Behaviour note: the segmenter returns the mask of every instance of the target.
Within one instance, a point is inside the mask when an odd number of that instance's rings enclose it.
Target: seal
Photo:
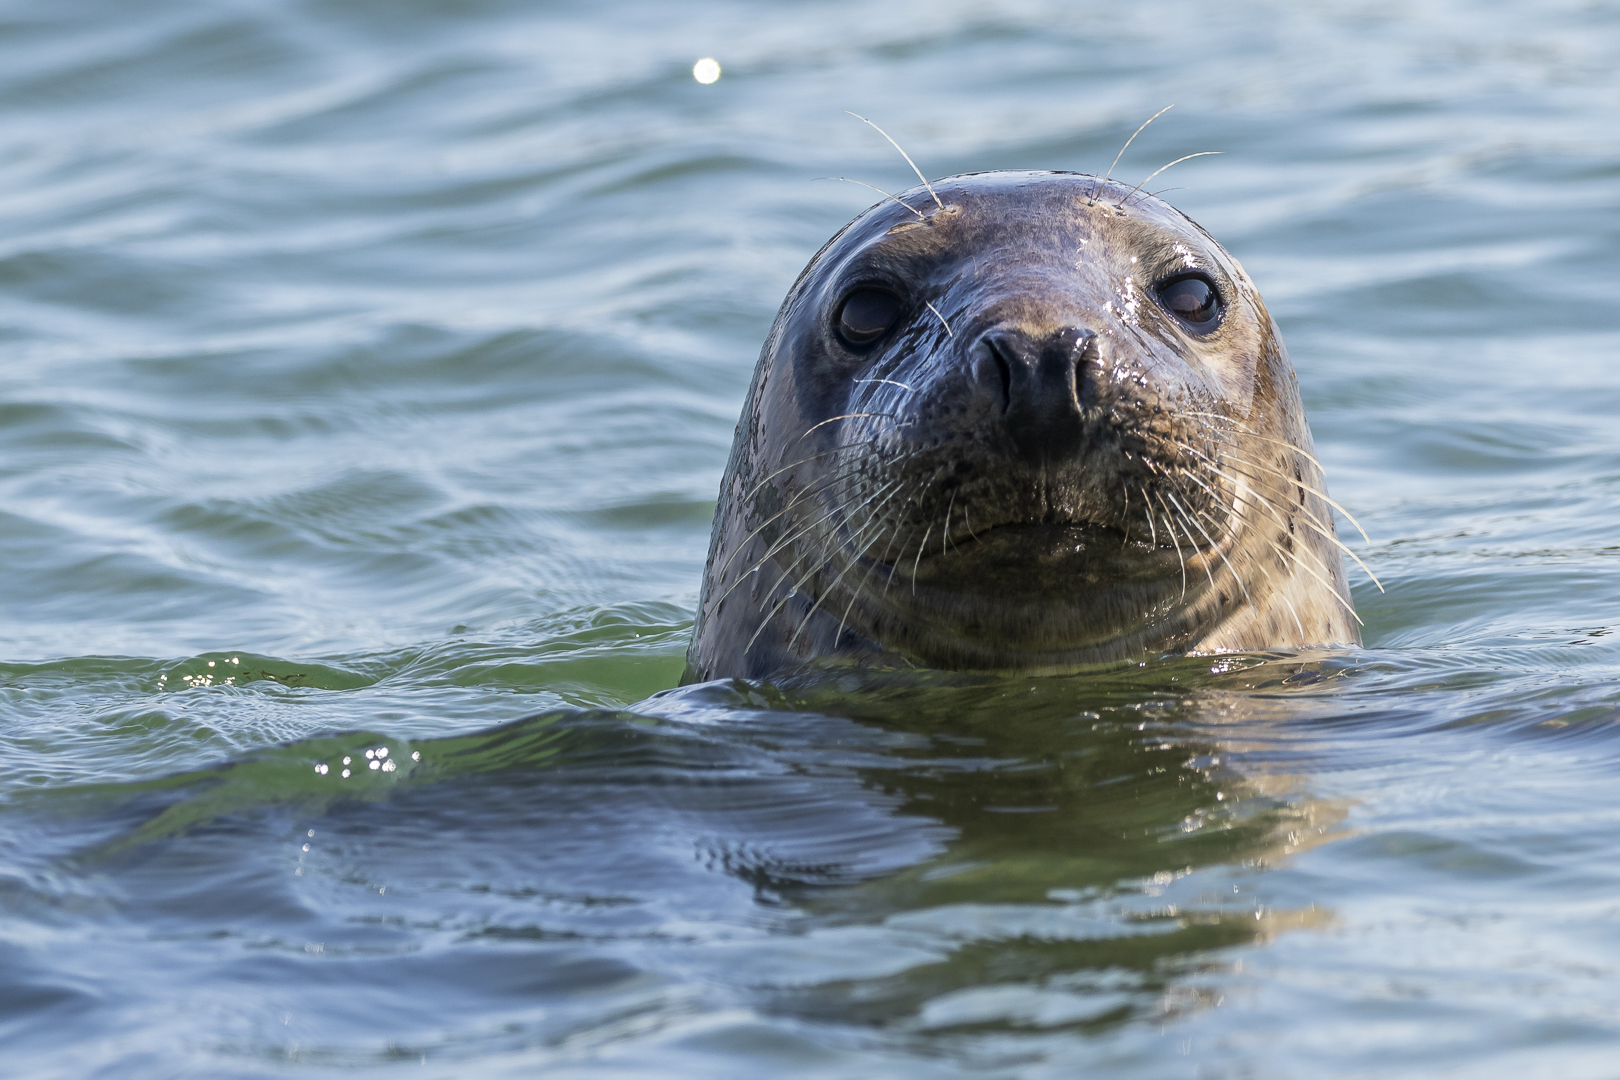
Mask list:
[[[761,352],[722,484],[685,681],[778,675],[821,657],[849,657],[957,670],[1055,673],[1145,656],[1360,643],[1321,465],[1316,461],[1294,371],[1272,318],[1239,263],[1188,217],[1154,197],[1090,175],[1058,172],[991,172],[950,177],[886,200],[863,213],[825,244],[790,289]]]

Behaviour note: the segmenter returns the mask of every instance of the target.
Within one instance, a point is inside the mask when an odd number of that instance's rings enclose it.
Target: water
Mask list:
[[[1620,365],[1620,10],[1604,3],[1232,4],[581,4],[65,0],[3,7],[0,51],[0,1072],[26,1077],[207,1077],[368,1072],[422,1076],[964,1077],[1611,1076],[1620,1038],[1620,637]],[[1221,149],[1166,173],[1168,195],[1242,259],[1283,326],[1334,493],[1370,530],[1357,546],[1389,591],[1355,574],[1368,648],[1343,654],[1164,662],[1093,678],[712,684],[676,692],[719,477],[752,362],[782,293],[819,244],[874,196],[828,175],[905,187],[905,163],[843,108],[875,117],[934,175],[1004,166],[1102,170],[1141,119],[1174,102],[1118,167],[1132,182],[1178,155]],[[703,55],[724,65],[712,87],[689,74]]]

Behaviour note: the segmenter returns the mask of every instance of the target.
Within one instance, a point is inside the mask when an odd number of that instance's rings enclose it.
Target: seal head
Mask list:
[[[763,677],[827,655],[865,656],[959,670],[1057,672],[1144,655],[1359,643],[1322,472],[1315,459],[1294,373],[1271,317],[1239,264],[1191,220],[1158,199],[1079,173],[999,172],[952,177],[870,208],[828,242],[790,290],[761,353],[721,490],[686,678]]]

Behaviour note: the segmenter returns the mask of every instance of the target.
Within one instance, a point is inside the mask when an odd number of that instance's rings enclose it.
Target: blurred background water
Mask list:
[[[1620,537],[1620,7],[1592,2],[882,3],[519,3],[514,0],[180,0],[160,5],[63,0],[0,5],[0,1073],[33,1077],[205,1077],[408,1071],[411,1076],[1612,1077],[1620,1044]],[[1222,150],[1166,173],[1168,195],[1243,261],[1284,328],[1334,493],[1371,531],[1357,546],[1389,591],[1355,575],[1368,648],[1345,654],[1174,661],[1094,678],[672,687],[679,678],[719,478],[753,360],[783,292],[820,243],[873,198],[835,175],[901,189],[910,171],[848,108],[883,123],[931,175],[990,168],[1103,169],[1142,119],[1174,103],[1119,164],[1131,182],[1183,153]],[[690,73],[705,55],[724,66],[713,86]]]

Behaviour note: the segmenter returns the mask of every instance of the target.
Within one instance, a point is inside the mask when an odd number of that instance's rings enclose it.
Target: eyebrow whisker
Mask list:
[[[845,177],[821,177],[816,179],[834,180],[852,183],[874,190],[900,205],[917,216],[919,220],[927,221],[927,217],[923,213],[882,188],[857,180]]]
[[[1117,154],[1096,193],[1099,197],[1102,190],[1110,180],[1112,172],[1125,151],[1138,135],[1149,125],[1160,116],[1175,106],[1173,102],[1157,112],[1140,126],[1125,143]]]
[[[911,158],[898,143],[881,128],[869,119],[849,110],[842,110],[877,130],[901,155],[913,169],[925,188],[934,199],[940,210],[944,210],[945,206],[924,175]]]

